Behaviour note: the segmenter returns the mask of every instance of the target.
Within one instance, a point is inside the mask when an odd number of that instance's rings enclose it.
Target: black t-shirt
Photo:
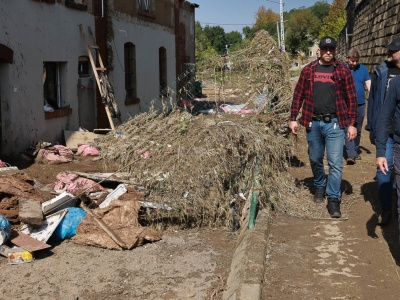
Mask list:
[[[334,69],[334,65],[324,65],[318,64],[315,75],[314,80],[313,88],[314,92],[314,114],[323,114],[336,113],[335,96],[335,85],[332,77]]]

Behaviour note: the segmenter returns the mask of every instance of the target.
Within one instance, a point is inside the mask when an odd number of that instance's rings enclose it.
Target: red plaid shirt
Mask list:
[[[357,98],[353,76],[349,68],[339,61],[334,61],[334,70],[332,76],[335,86],[336,112],[340,128],[344,129],[349,125],[355,125],[357,114]],[[290,112],[290,121],[295,121],[299,113],[301,106],[302,108],[302,114],[299,121],[301,125],[308,128],[313,116],[313,92],[314,78],[318,62],[319,61],[314,61],[303,68],[294,91],[294,95]]]

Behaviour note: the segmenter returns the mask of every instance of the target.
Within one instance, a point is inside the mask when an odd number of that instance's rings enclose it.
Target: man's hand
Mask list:
[[[290,121],[289,126],[289,127],[291,130],[293,134],[297,135],[298,125],[297,121]]]
[[[354,140],[357,136],[357,131],[356,127],[350,125],[348,128],[347,132],[347,136],[349,140],[350,141]]]
[[[376,159],[376,163],[377,167],[381,170],[384,175],[386,175],[386,171],[387,172],[389,171],[386,157],[377,157]]]

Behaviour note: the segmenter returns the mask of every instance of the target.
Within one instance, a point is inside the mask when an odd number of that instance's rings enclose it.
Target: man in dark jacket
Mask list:
[[[388,58],[383,62],[374,70],[368,103],[367,116],[367,126],[364,128],[370,132],[370,140],[373,145],[377,137],[377,127],[381,121],[380,114],[385,102],[386,93],[392,79],[398,75],[400,75],[400,38],[396,38],[391,43],[386,46]],[[378,185],[379,198],[381,206],[381,212],[379,220],[379,224],[383,226],[387,225],[390,221],[392,213],[391,211],[392,187],[393,152],[394,146],[393,132],[390,132],[386,144],[385,151],[385,155],[388,166],[388,171],[384,173],[378,167],[376,176]]]
[[[306,129],[309,157],[314,178],[315,193],[314,202],[324,202],[325,189],[328,200],[328,211],[332,217],[337,218],[341,217],[340,205],[341,199],[341,186],[343,162],[342,160],[345,131],[348,126],[347,134],[350,141],[357,137],[356,123],[357,111],[357,99],[354,81],[350,69],[342,63],[335,60],[336,42],[332,37],[327,36],[322,38],[319,45],[320,53],[319,59],[305,66],[301,73],[299,80],[295,88],[291,109],[290,121],[289,126],[293,134],[297,134],[298,126],[297,118],[301,108],[302,115],[299,121]],[[323,160],[326,147],[329,170],[328,180],[326,177]]]
[[[398,201],[397,206],[399,222],[400,225],[400,205],[399,201],[400,197],[400,76],[397,76],[391,80],[387,92],[385,103],[382,108],[380,116],[380,121],[376,127],[376,165],[382,174],[389,174],[389,166],[388,161],[385,155],[387,151],[386,146],[389,135],[392,131],[393,119],[394,116],[394,135],[393,133],[394,147],[393,155],[397,197]]]

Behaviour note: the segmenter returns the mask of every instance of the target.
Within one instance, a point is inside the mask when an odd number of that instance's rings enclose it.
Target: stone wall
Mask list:
[[[347,6],[347,18],[348,20],[346,28],[344,28],[339,37],[338,54],[338,58],[342,60],[346,59],[346,53],[349,48],[354,47],[358,48],[361,53],[361,62],[366,65],[370,72],[386,58],[386,47],[381,47],[389,43],[395,38],[400,37],[400,0],[349,0]]]

